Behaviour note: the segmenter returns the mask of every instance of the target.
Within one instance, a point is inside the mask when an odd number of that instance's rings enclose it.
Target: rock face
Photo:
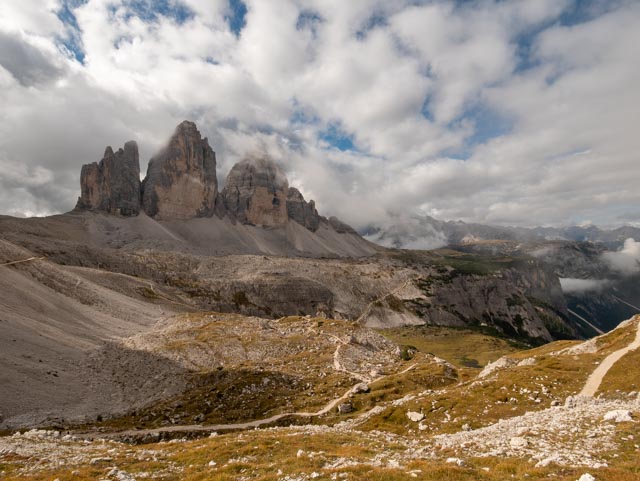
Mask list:
[[[101,161],[83,166],[81,177],[81,195],[75,208],[82,210],[97,210],[126,216],[137,215],[141,209],[149,216],[158,220],[186,220],[198,217],[227,216],[234,222],[265,227],[283,227],[291,220],[315,233],[322,226],[341,234],[357,234],[352,228],[333,217],[328,219],[319,215],[313,200],[307,202],[299,190],[289,186],[284,171],[266,155],[253,155],[234,165],[229,174],[223,191],[219,193],[216,172],[216,157],[206,138],[202,138],[194,122],[185,121],[178,125],[166,147],[150,160],[146,177],[141,184],[137,143],[131,141],[116,153],[108,146]]]
[[[288,189],[286,205],[288,217],[313,232],[315,232],[319,227],[321,218],[318,213],[315,207],[315,202],[312,200],[306,202],[303,196],[298,189],[291,187]]]
[[[136,142],[130,141],[115,153],[110,146],[106,148],[103,158],[99,163],[86,164],[82,166],[81,175],[81,195],[78,200],[76,208],[86,210],[95,210],[127,216],[137,215],[140,210],[140,172],[138,148]]]
[[[229,173],[222,195],[226,212],[234,219],[241,223],[271,227],[285,225],[288,219],[287,206],[288,182],[284,173],[280,167],[271,160],[265,157],[251,157],[236,164]]]
[[[158,154],[150,160],[147,175],[142,184],[142,206],[147,215],[162,220],[184,219],[213,216],[215,209],[218,191],[215,154],[209,145],[207,138],[202,138],[194,122],[184,121],[176,129],[167,146]]]

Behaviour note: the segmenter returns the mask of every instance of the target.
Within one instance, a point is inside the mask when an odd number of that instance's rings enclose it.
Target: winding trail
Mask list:
[[[25,259],[13,261],[1,264],[0,265],[1,266],[6,266],[13,265],[21,263],[29,262],[39,260],[43,260],[47,258],[43,256],[44,257],[32,257]]]
[[[125,438],[129,436],[140,438],[151,435],[159,435],[165,433],[174,433],[211,432],[237,430],[243,430],[268,425],[285,418],[291,418],[298,417],[307,418],[318,417],[328,413],[351,395],[354,389],[358,385],[354,385],[347,390],[342,396],[331,401],[319,410],[315,412],[294,412],[277,414],[267,418],[240,423],[207,425],[198,424],[194,425],[180,425],[149,429],[137,429],[100,433],[76,433],[75,436],[89,438]],[[417,364],[413,364],[401,371],[390,375],[404,374],[415,368]],[[389,376],[381,375],[369,382],[375,382]]]
[[[640,320],[638,320],[636,326],[636,338],[627,346],[612,353],[606,357],[588,378],[579,396],[591,397],[595,395],[604,377],[613,365],[627,353],[640,347]]]

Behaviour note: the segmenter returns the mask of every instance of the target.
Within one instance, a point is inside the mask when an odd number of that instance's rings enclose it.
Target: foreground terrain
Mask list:
[[[0,438],[0,468],[5,479],[105,479],[124,480],[143,479],[192,480],[215,479],[426,479],[459,480],[548,479],[575,480],[588,473],[598,480],[634,480],[640,476],[637,417],[640,413],[639,378],[636,369],[640,339],[640,315],[608,334],[586,342],[564,341],[510,354],[482,369],[460,368],[431,355],[413,351],[411,359],[394,350],[393,344],[373,333],[346,338],[351,328],[338,321],[299,318],[277,321],[271,328],[288,332],[309,335],[309,328],[318,334],[317,368],[324,368],[327,376],[344,375],[340,390],[298,406],[280,406],[286,415],[270,422],[294,422],[293,426],[246,430],[256,418],[232,425],[182,424],[151,429],[123,430],[114,424],[68,431],[33,430]],[[175,339],[179,345],[175,357],[196,364],[203,362],[193,349],[184,350],[183,342],[204,342],[218,329],[230,338],[230,324],[200,317],[189,324],[198,334],[186,337],[184,330],[146,344],[148,350],[166,349],[166,339]],[[284,365],[292,352],[290,339],[282,342]],[[341,338],[325,351],[323,336]],[[288,395],[295,400],[311,388],[303,386]],[[292,415],[313,405],[299,420]],[[317,377],[311,389],[321,388],[323,382]],[[296,363],[292,361],[289,368],[295,378]],[[350,405],[350,409],[338,409],[339,403]],[[197,434],[206,438],[188,440]],[[380,355],[366,356],[377,350]]]

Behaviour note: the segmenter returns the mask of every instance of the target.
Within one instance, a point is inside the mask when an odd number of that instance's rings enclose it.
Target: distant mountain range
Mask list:
[[[383,227],[371,227],[362,233],[366,239],[383,246],[407,249],[432,249],[448,246],[464,252],[487,255],[502,255],[534,257],[551,268],[560,279],[570,316],[579,325],[584,325],[586,335],[592,335],[591,327],[606,331],[640,311],[640,229],[632,226],[604,229],[596,226],[546,227],[535,227],[531,228],[495,226],[457,221],[441,221],[428,216],[398,217]]]
[[[609,250],[615,250],[621,247],[625,240],[629,238],[640,240],[640,227],[624,226],[613,229],[604,229],[596,226],[544,227],[535,227],[531,228],[488,225],[458,221],[442,221],[429,216],[394,217],[384,226],[373,225],[360,232],[368,240],[387,247],[414,249],[428,249],[483,240],[507,240],[525,242],[531,242],[549,240],[561,240],[599,243]]]

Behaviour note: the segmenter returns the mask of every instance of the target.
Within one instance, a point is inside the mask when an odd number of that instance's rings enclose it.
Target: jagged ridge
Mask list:
[[[216,156],[207,139],[202,137],[195,123],[186,120],[177,126],[166,147],[151,159],[145,179],[141,183],[137,144],[132,140],[116,153],[108,146],[100,163],[87,164],[82,167],[81,180],[81,195],[75,209],[98,211],[116,215],[135,216],[142,212],[157,220],[184,220],[202,217],[229,217],[233,222],[266,227],[281,227],[292,221],[315,233],[322,223],[335,232],[355,234],[354,229],[333,217],[328,219],[319,215],[312,200],[307,202],[297,188],[290,187],[283,169],[267,156],[251,156],[238,163],[231,169],[222,192],[219,192],[216,171]]]

